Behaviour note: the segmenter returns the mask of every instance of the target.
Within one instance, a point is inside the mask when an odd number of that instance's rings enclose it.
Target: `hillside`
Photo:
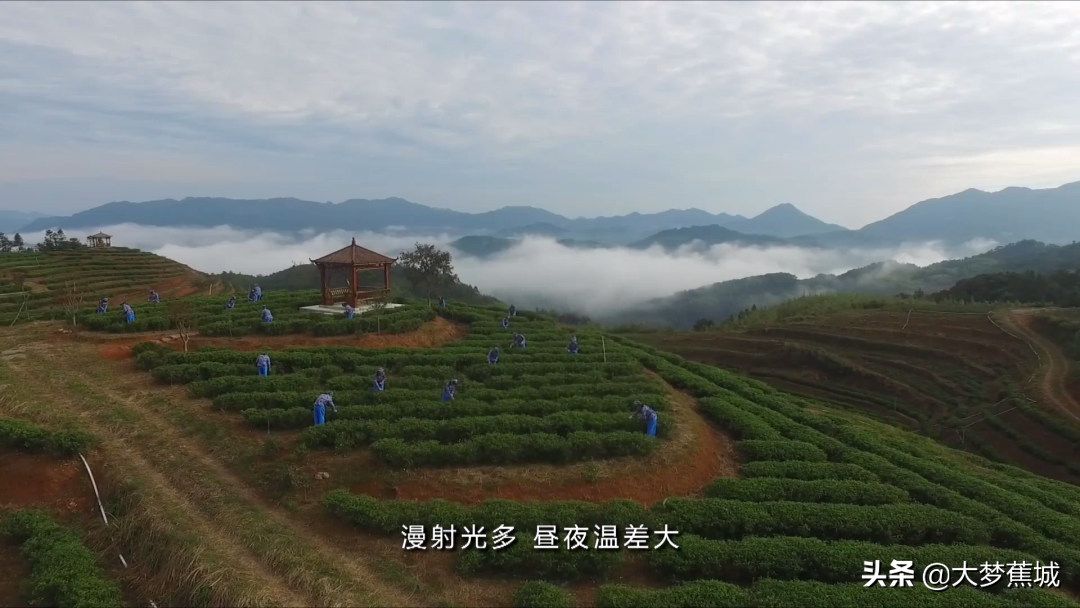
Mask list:
[[[995,313],[995,323],[986,317],[989,306],[939,304],[924,300],[839,296],[804,298],[747,315],[736,324],[702,332],[661,332],[627,335],[694,360],[745,373],[784,390],[924,434],[950,446],[1071,483],[1080,484],[1080,467],[1074,460],[1080,434],[1080,422],[1050,402],[1028,400],[1039,396],[1032,374],[1046,372],[1028,345],[1000,327],[1009,320],[1005,313]]]
[[[0,324],[10,324],[26,301],[26,306],[19,319],[26,319],[28,310],[32,319],[62,317],[68,282],[73,281],[86,307],[107,296],[115,308],[121,301],[144,302],[150,289],[156,289],[163,298],[184,296],[209,288],[211,281],[204,275],[172,260],[150,253],[124,248],[98,250],[83,248],[74,250],[44,253],[36,252],[13,252],[0,254]]]
[[[564,327],[540,315],[523,313],[511,322],[530,337],[528,348],[506,350],[496,366],[484,361],[489,346],[506,340],[501,308],[453,304],[429,324],[443,333],[351,336],[330,342],[222,338],[183,353],[175,342],[140,343],[123,359],[105,359],[93,337],[56,336],[49,325],[20,325],[0,335],[0,381],[0,463],[20,466],[16,484],[0,484],[0,504],[33,496],[69,512],[71,522],[97,507],[76,452],[86,455],[109,511],[110,527],[87,517],[89,555],[73,560],[71,542],[50,554],[68,578],[68,564],[114,563],[119,550],[131,566],[101,571],[115,579],[132,605],[521,606],[595,607],[666,606],[1020,608],[1077,606],[1071,592],[1080,581],[1080,489],[1058,478],[1071,470],[1056,464],[1046,477],[949,447],[824,398],[811,398],[592,328]],[[1007,345],[983,315],[978,326],[935,317],[903,324],[914,333],[910,349],[866,337],[850,350],[898,360],[896,379],[920,391],[960,383],[958,394],[983,396],[971,378],[1021,377],[1038,366],[1020,341],[980,363],[975,348]],[[1042,569],[1033,587],[962,584],[940,593],[922,588],[919,575],[931,562],[959,567],[963,563],[1056,563],[1052,581]],[[1048,426],[1018,408],[1024,417],[1006,427],[1071,461],[1067,425]],[[913,562],[913,588],[865,587],[863,562],[876,560],[887,577],[892,559]],[[656,408],[656,434],[628,414],[637,398]],[[934,350],[935,333],[971,343],[953,357]],[[969,427],[964,441],[995,441],[990,421]],[[452,405],[440,399],[449,373],[461,381]],[[273,363],[267,378],[254,374],[255,353],[266,353]],[[333,388],[334,408],[312,408],[314,394]],[[386,370],[386,391],[372,391],[374,369]],[[581,354],[565,352],[570,332],[580,337]],[[1026,357],[1023,370],[1011,370],[1013,352]],[[848,323],[853,332],[875,331],[874,324]],[[452,525],[457,537],[448,548],[444,532]],[[893,417],[909,410],[900,400]]]
[[[675,250],[695,243],[703,247],[730,243],[745,246],[780,246],[790,244],[783,239],[757,234],[744,234],[715,224],[707,226],[698,226],[666,230],[630,244],[630,248],[644,249],[657,245],[666,250]]]
[[[1065,307],[1080,307],[1080,274],[1075,269],[1051,274],[1042,274],[1030,271],[1026,272],[1012,272],[985,274],[959,281],[953,287],[934,294],[934,298],[986,302],[1008,301],[1050,304]]]
[[[923,267],[887,262],[873,264],[838,275],[824,274],[802,280],[790,274],[778,273],[723,282],[657,299],[605,322],[669,324],[688,329],[697,319],[708,318],[718,322],[751,306],[767,306],[800,296],[829,293],[847,293],[881,295],[923,292],[929,293],[948,289],[961,280],[992,272],[1026,272],[1051,273],[1080,267],[1080,244],[1060,246],[1031,241],[1022,241],[967,258],[945,261]]]

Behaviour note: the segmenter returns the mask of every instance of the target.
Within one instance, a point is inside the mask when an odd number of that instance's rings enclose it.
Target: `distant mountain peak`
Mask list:
[[[752,218],[734,223],[730,227],[743,233],[772,235],[784,238],[833,232],[846,231],[845,227],[824,222],[802,211],[789,201],[772,207]]]

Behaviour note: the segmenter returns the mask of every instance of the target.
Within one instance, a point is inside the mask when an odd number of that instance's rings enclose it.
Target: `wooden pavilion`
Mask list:
[[[335,302],[343,300],[355,308],[361,302],[388,295],[390,290],[390,267],[397,260],[356,245],[355,237],[349,246],[315,260],[310,260],[320,271],[320,288],[322,292],[322,305],[331,307]],[[379,270],[383,270],[383,287],[379,288],[359,290],[358,285],[358,272],[364,270]],[[346,271],[346,287],[331,287],[331,280],[333,273]]]
[[[87,245],[93,248],[107,248],[111,247],[111,235],[100,232],[86,237]]]

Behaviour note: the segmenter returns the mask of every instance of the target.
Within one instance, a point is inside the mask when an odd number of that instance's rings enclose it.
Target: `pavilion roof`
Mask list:
[[[111,235],[106,234],[102,232],[100,232],[89,236],[95,238],[111,238]]]
[[[317,259],[311,261],[316,264],[341,265],[363,265],[386,264],[395,262],[396,258],[391,258],[357,245],[354,237],[351,244],[339,250]]]

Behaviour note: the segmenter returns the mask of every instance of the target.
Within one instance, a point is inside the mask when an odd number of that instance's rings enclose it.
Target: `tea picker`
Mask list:
[[[442,401],[451,401],[455,399],[455,394],[458,381],[457,379],[451,379],[445,386],[443,390],[442,397]]]
[[[321,425],[325,423],[325,410],[326,406],[330,406],[336,414],[337,408],[333,401],[333,391],[328,391],[320,395],[319,395],[313,404],[314,418],[314,425]]]
[[[635,412],[631,416],[631,418],[640,418],[646,422],[646,434],[650,436],[655,436],[657,431],[657,414],[652,408],[639,401],[634,401]]]
[[[271,364],[271,360],[267,354],[263,353],[256,357],[256,365],[259,376],[268,376]]]

